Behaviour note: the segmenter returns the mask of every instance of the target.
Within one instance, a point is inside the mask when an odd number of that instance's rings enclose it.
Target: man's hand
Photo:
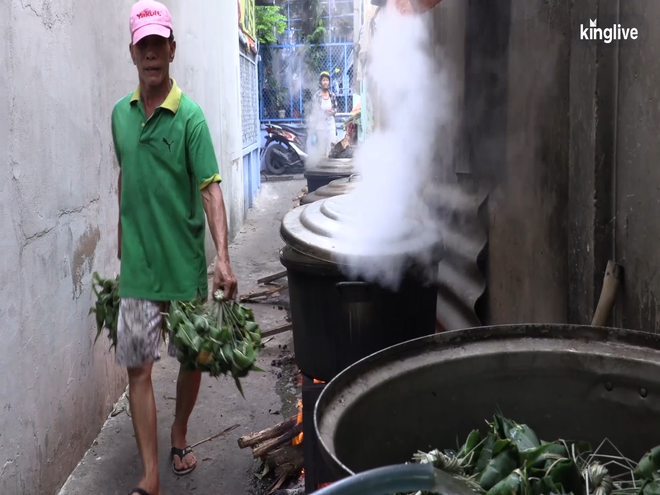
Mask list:
[[[223,290],[225,298],[230,299],[235,299],[237,292],[237,282],[230,265],[228,261],[221,261],[219,257],[216,261],[214,274],[213,287],[213,293],[218,290]]]

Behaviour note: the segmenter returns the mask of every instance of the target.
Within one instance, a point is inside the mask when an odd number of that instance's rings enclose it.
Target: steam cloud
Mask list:
[[[323,158],[326,157],[326,152],[330,143],[327,143],[327,135],[323,130],[326,126],[325,120],[326,118],[325,112],[311,101],[305,104],[306,125],[309,133],[310,138],[307,149],[308,155],[305,161],[305,169],[315,168]],[[317,141],[314,143],[311,142],[311,136],[317,134]],[[318,90],[319,85],[315,86]],[[315,80],[318,81],[318,75]],[[312,81],[311,77],[309,80]]]
[[[371,46],[369,76],[378,86],[378,101],[382,116],[379,129],[368,137],[355,156],[354,166],[363,179],[356,188],[344,198],[348,203],[346,223],[342,223],[336,238],[352,253],[338,260],[343,265],[347,275],[354,278],[358,277],[397,290],[406,269],[405,255],[383,256],[400,239],[408,237],[417,262],[421,265],[427,264],[431,255],[430,239],[439,239],[441,233],[438,219],[422,199],[424,186],[433,180],[438,133],[443,125],[449,123],[451,115],[449,78],[447,71],[438,67],[432,53],[433,46],[427,26],[421,16],[402,15],[393,9],[387,9],[380,18]],[[438,150],[444,154],[452,150]]]

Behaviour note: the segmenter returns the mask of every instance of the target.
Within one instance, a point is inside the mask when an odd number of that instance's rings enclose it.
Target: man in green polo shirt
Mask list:
[[[116,103],[112,113],[112,131],[116,155],[120,166],[119,183],[119,257],[121,261],[120,306],[118,327],[117,362],[128,369],[130,405],[137,443],[143,462],[144,475],[131,495],[156,495],[161,494],[158,469],[156,411],[151,378],[152,364],[160,359],[161,329],[169,301],[208,297],[207,269],[204,244],[206,216],[217,251],[213,290],[223,289],[229,299],[236,296],[236,281],[229,263],[226,214],[220,183],[219,170],[208,126],[201,108],[178,88],[168,71],[176,50],[170,15],[165,5],[153,0],[140,0],[132,7],[130,19],[131,36],[130,53],[138,73],[139,87]],[[195,468],[197,461],[186,439],[188,421],[195,404],[202,374],[181,369],[178,376],[175,420],[171,428],[172,468],[177,475],[187,474]],[[176,348],[170,343],[168,354],[176,357]]]

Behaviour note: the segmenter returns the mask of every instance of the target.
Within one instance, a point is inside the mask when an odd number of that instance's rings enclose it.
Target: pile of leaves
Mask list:
[[[484,437],[479,430],[473,430],[458,451],[448,450],[443,451],[419,452],[413,456],[413,462],[430,464],[464,482],[476,493],[491,495],[510,495],[514,494],[533,495],[568,494],[603,495],[660,495],[660,446],[650,450],[637,465],[624,457],[599,454],[600,447],[594,451],[589,443],[580,441],[558,440],[554,442],[541,441],[530,427],[505,418],[498,412]],[[420,491],[416,495],[425,495]]]
[[[264,371],[256,366],[256,359],[263,346],[261,339],[261,332],[251,309],[234,301],[225,299],[222,291],[216,291],[212,301],[171,302],[169,311],[165,316],[166,325],[163,326],[163,340],[169,336],[178,349],[177,359],[187,370],[197,370],[208,373],[212,376],[231,375],[240,393],[244,395],[240,380],[251,371],[259,372]],[[97,300],[90,313],[96,313],[97,332],[95,343],[105,328],[111,344],[110,348],[116,348],[120,298],[119,293],[119,277],[112,279],[104,279],[94,272],[93,279],[93,288]]]
[[[264,371],[256,366],[256,358],[263,347],[260,329],[254,318],[252,310],[234,301],[225,299],[222,291],[216,291],[212,301],[192,303],[172,302],[166,320],[171,337],[178,350],[177,359],[187,369],[204,371],[215,377],[231,374],[239,391],[243,394],[240,378],[245,377],[251,371]]]

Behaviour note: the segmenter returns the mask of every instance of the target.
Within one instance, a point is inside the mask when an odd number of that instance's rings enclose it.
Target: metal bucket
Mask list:
[[[326,386],[315,407],[315,426],[324,459],[340,478],[378,467],[408,462],[417,450],[443,449],[455,446],[457,438],[465,438],[473,428],[480,428],[499,408],[507,416],[534,429],[541,439],[550,441],[562,438],[581,439],[597,445],[607,437],[629,458],[638,459],[650,448],[660,443],[660,335],[627,330],[586,326],[529,324],[472,328],[424,337],[399,344],[371,355],[344,370]]]

